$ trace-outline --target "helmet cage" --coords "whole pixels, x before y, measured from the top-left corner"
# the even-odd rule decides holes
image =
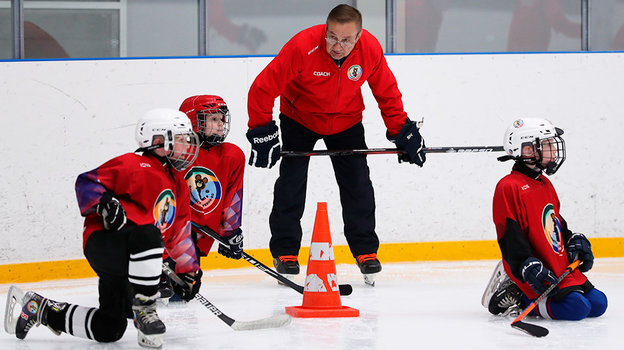
[[[198,135],[191,131],[185,132],[172,132],[172,130],[168,130],[164,142],[164,148],[166,152],[165,156],[173,167],[178,171],[182,171],[189,167],[196,159],[198,155],[200,145],[200,141]]]
[[[548,175],[552,175],[558,170],[565,160],[566,157],[565,142],[560,135],[564,132],[557,128],[557,135],[553,137],[542,139],[536,138],[535,141],[530,143],[534,153],[534,157],[521,157],[522,161],[528,164],[533,164],[537,167],[542,170]],[[544,152],[550,152],[550,158],[552,159],[545,164],[543,164]],[[527,143],[522,146],[529,145],[529,143]],[[549,148],[546,151],[545,148]]]
[[[230,115],[229,110],[225,104],[216,108],[208,108],[197,111],[197,131],[201,140],[208,145],[213,146],[223,143],[229,132],[230,128]],[[220,136],[215,128],[219,128],[214,123],[207,120],[210,116],[216,114],[220,114],[223,125],[223,130]]]

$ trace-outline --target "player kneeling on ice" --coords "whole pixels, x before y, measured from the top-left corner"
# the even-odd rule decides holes
[[[87,307],[48,299],[34,292],[27,292],[20,301],[21,291],[15,287],[11,288],[5,316],[5,329],[23,340],[33,326],[43,324],[57,334],[62,332],[100,342],[114,342],[122,337],[127,326],[127,318],[133,319],[141,346],[160,347],[166,327],[158,317],[155,300],[159,297],[158,289],[164,248],[177,263],[176,272],[190,276],[202,276],[191,235],[189,192],[181,172],[197,158],[199,141],[184,113],[168,109],[156,109],[147,112],[136,125],[136,138],[142,153],[128,153],[112,159],[95,169],[77,176],[76,193],[81,213],[85,218],[83,237],[84,254],[99,278],[99,308]],[[199,284],[188,284],[189,293],[197,293]],[[21,313],[18,317],[13,314],[13,308],[21,304]]]
[[[224,142],[230,129],[230,114],[227,104],[221,97],[214,95],[197,95],[186,98],[178,109],[187,115],[192,123],[193,129],[200,139],[201,145],[197,159],[183,173],[190,191],[190,204],[193,224],[215,231],[228,242],[228,246],[219,243],[218,253],[229,258],[240,259],[243,254],[243,237],[241,228],[243,192],[243,179],[245,164],[245,155],[239,147],[229,142]],[[194,296],[187,295],[163,274],[160,285],[161,297],[170,297],[170,301],[190,300]],[[205,256],[210,252],[214,239],[198,231],[194,236],[199,255]],[[172,267],[176,265],[170,258],[165,257],[165,263]]]
[[[498,264],[482,298],[482,304],[493,314],[515,314],[547,290],[550,284],[557,283],[557,277],[563,274],[569,264],[577,259],[581,261],[580,266],[562,280],[537,306],[529,315],[561,320],[579,320],[589,317],[600,317],[607,309],[607,299],[604,293],[594,287],[583,273],[591,269],[594,259],[590,242],[583,234],[571,232],[560,213],[560,201],[551,182],[544,174],[553,175],[564,162],[566,154],[565,143],[561,136],[564,132],[546,120],[529,118],[517,119],[506,131],[503,146],[507,155],[497,158],[501,161],[515,160],[511,173],[499,181],[495,190],[493,202],[493,220],[496,227],[498,242],[502,255],[502,261]]]

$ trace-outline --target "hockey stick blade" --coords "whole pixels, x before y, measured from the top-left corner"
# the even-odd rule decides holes
[[[9,334],[15,334],[16,330],[16,326],[19,315],[19,313],[16,314],[14,310],[16,306],[18,307],[20,312],[21,312],[22,305],[24,293],[21,289],[14,285],[11,285],[7,295],[6,308],[5,306],[4,325],[5,331]]]
[[[295,290],[301,294],[304,292],[304,287],[292,281],[259,261],[243,251],[243,259],[245,260],[260,270],[266,273],[281,282],[285,285]],[[196,223],[191,224],[200,232],[209,236],[216,240],[218,243],[227,244],[224,239],[211,229],[207,227],[197,225]],[[349,284],[340,284],[339,289],[340,295],[348,295],[352,294],[353,290],[352,286]]]
[[[580,265],[580,260],[576,260],[570,264],[557,280],[557,282],[552,284],[540,295],[511,323],[511,327],[522,331],[530,335],[537,337],[542,337],[548,335],[549,331],[543,327],[523,322],[522,321],[538,304],[540,302],[547,297],[554,288],[569,274]]]
[[[545,328],[540,326],[520,321],[514,321],[516,322],[512,322],[511,327],[522,331],[530,335],[537,337],[543,337],[549,334],[549,330]]]
[[[226,315],[201,294],[197,293],[194,298],[197,300],[221,320],[233,329],[237,331],[246,330],[252,330],[281,327],[289,324],[291,320],[290,316],[286,314],[277,315],[253,321],[237,321]],[[175,283],[179,285],[184,285],[184,283],[169,266],[163,263],[162,268],[165,273]]]

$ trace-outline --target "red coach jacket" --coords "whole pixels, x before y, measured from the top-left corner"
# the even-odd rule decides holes
[[[272,120],[272,112],[275,98],[280,96],[280,112],[301,124],[312,131],[322,135],[330,135],[342,132],[361,121],[364,108],[361,87],[367,80],[380,109],[385,124],[391,136],[396,136],[405,123],[407,115],[403,108],[402,97],[395,78],[388,66],[381,46],[375,37],[363,29],[359,40],[340,68],[327,52],[325,39],[326,25],[322,24],[303,30],[294,36],[256,78],[249,91],[248,100],[249,128],[264,126]]]

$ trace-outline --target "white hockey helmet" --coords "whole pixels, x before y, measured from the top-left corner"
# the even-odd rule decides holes
[[[147,111],[138,121],[135,131],[135,136],[139,147],[139,151],[152,151],[159,148],[163,148],[166,152],[165,157],[176,170],[181,171],[185,169],[193,163],[197,157],[199,149],[200,143],[198,136],[193,131],[192,124],[188,117],[183,113],[174,109],[159,108]]]
[[[554,174],[559,168],[565,160],[566,156],[565,147],[565,142],[561,137],[563,130],[554,126],[550,121],[538,118],[524,118],[515,120],[505,133],[503,143],[503,147],[506,155],[498,158],[503,161],[512,159],[534,165],[543,170],[548,175]],[[542,164],[544,145],[547,144],[551,153],[550,159],[547,164]],[[523,151],[527,146],[531,147],[531,156],[523,155]]]

